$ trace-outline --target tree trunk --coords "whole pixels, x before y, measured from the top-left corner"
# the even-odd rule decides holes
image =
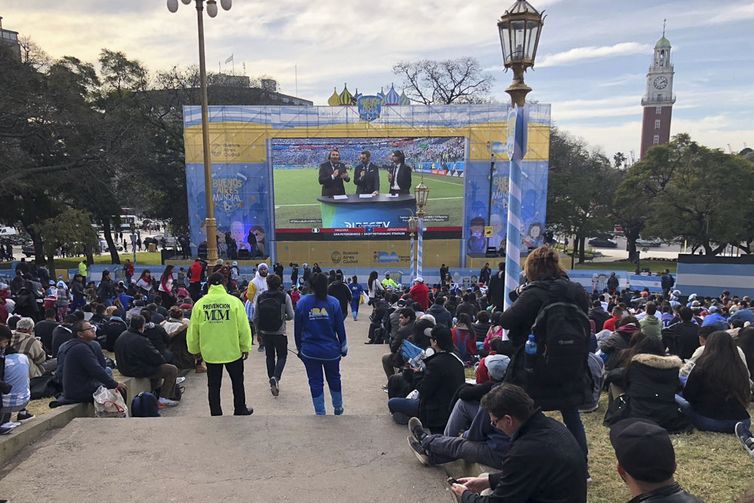
[[[86,261],[88,265],[90,265],[94,264],[94,260],[93,251],[91,247],[92,246],[86,245],[84,247],[84,254],[86,257]]]
[[[47,257],[47,263],[46,263],[50,276],[51,279],[57,282],[57,276],[55,268],[55,259],[54,250],[53,253],[49,254]],[[45,287],[47,286],[46,284]]]
[[[103,221],[103,232],[104,236],[109,248],[111,257],[111,264],[120,264],[120,260],[116,245],[113,239],[112,235],[111,222],[110,218],[104,218]]]
[[[578,263],[581,264],[585,262],[585,243],[586,237],[584,236],[578,236],[577,238],[579,250],[579,256]]]
[[[34,251],[34,258],[36,262],[41,264],[45,262],[45,258],[43,246],[43,242],[40,235],[36,231],[32,230],[31,226],[24,226],[32,239]],[[47,285],[44,286],[47,287]]]
[[[628,252],[628,261],[634,263],[637,259],[637,252],[636,241],[639,237],[638,233],[627,233],[625,237],[626,237],[627,241],[626,249]]]

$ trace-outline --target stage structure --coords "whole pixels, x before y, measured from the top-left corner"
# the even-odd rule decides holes
[[[425,218],[424,269],[433,269],[444,263],[452,267],[473,267],[485,261],[498,262],[497,258],[484,258],[488,249],[505,246],[509,164],[506,152],[509,104],[413,106],[385,106],[384,96],[359,96],[356,106],[305,107],[285,106],[214,106],[209,109],[211,154],[215,208],[221,246],[228,231],[242,249],[247,247],[250,232],[266,255],[278,262],[318,263],[323,267],[409,270],[410,244],[407,220],[415,214],[414,187],[422,180],[430,189]],[[521,250],[542,244],[545,219],[549,149],[550,105],[529,105],[528,149],[522,165]],[[200,107],[184,107],[186,171],[191,239],[194,252],[204,240],[204,205]],[[411,169],[410,192],[390,197],[392,169],[391,154],[398,149]],[[362,151],[371,153],[373,184],[379,185],[378,195],[358,194],[355,182]],[[345,195],[330,196],[332,185],[320,185],[320,174],[326,181],[333,172],[327,157],[335,149],[346,169],[338,172]],[[398,177],[403,185],[408,185],[405,169]]]

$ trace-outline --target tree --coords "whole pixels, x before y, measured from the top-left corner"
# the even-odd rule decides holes
[[[560,233],[568,235],[575,235],[574,254],[579,253],[579,264],[585,260],[585,241],[587,237],[612,229],[613,224],[610,218],[610,211],[613,195],[619,180],[618,171],[612,168],[608,159],[600,153],[589,151],[584,143],[572,138],[553,127],[550,136],[550,163],[547,206],[548,226]]]
[[[754,164],[742,157],[707,148],[696,143],[686,134],[679,134],[667,145],[653,147],[642,160],[630,168],[627,181],[648,198],[650,211],[646,223],[647,234],[669,240],[683,239],[695,250],[702,247],[707,255],[717,255],[730,244],[740,247],[742,242],[749,243],[751,239],[750,228],[744,218],[754,199]]]
[[[440,61],[428,60],[422,60],[414,62],[399,62],[393,68],[393,73],[402,78],[401,83],[408,98],[412,101],[424,104],[478,103],[491,101],[489,93],[493,79],[491,75],[483,71],[478,61],[470,56],[456,59]]]
[[[57,249],[63,247],[69,250],[81,250],[98,246],[98,238],[96,232],[91,224],[91,215],[85,211],[66,207],[62,212],[52,217],[32,225],[33,229],[41,236],[44,243],[44,252],[47,257],[47,264],[53,274],[55,270],[54,259]]]

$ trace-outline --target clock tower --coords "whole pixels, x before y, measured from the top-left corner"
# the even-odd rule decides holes
[[[655,145],[669,143],[672,112],[672,107],[675,102],[675,98],[673,94],[673,81],[674,71],[670,56],[671,50],[670,42],[665,38],[665,32],[663,28],[663,37],[655,44],[653,60],[647,75],[647,90],[641,102],[644,108],[642,126],[641,155],[642,159],[649,148]]]

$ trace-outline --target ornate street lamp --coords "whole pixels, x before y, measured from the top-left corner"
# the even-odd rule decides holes
[[[423,237],[425,209],[427,203],[429,188],[421,181],[415,188],[415,196],[417,208],[418,226],[418,243],[416,276],[423,276]]]
[[[508,216],[507,221],[505,281],[503,291],[504,308],[511,306],[510,293],[519,286],[521,234],[521,212],[523,192],[521,187],[522,171],[521,166],[526,149],[526,134],[527,124],[525,108],[526,96],[532,89],[524,83],[524,74],[527,69],[534,66],[536,54],[544,21],[544,15],[538,11],[525,0],[517,0],[515,4],[497,21],[503,55],[503,63],[506,69],[513,69],[513,83],[505,90],[510,96],[515,115],[507,135],[513,139],[511,151],[508,153],[510,161],[508,192]]]
[[[212,184],[212,176],[209,141],[207,85],[206,73],[204,39],[203,13],[205,0],[195,0],[197,13],[201,99],[202,131],[206,214],[205,227],[207,243],[207,260],[212,263],[218,259],[217,238],[217,226],[215,218]],[[214,19],[218,12],[216,0],[206,0],[207,8],[207,14]],[[179,5],[177,0],[167,0],[167,8],[172,13],[177,12]],[[232,5],[232,0],[220,0],[221,5],[224,10],[229,10]],[[193,0],[181,0],[183,4],[189,5]]]
[[[513,105],[523,106],[525,102],[525,97],[532,90],[524,82],[524,72],[530,67],[534,66],[535,59],[542,27],[544,22],[544,12],[540,13],[525,0],[517,0],[515,4],[503,14],[497,24],[499,31],[503,55],[503,63],[506,69],[512,69],[514,74],[513,82],[505,91],[510,94]]]

